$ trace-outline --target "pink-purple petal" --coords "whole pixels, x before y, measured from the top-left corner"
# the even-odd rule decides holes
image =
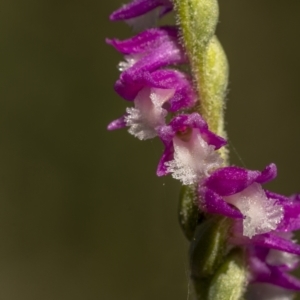
[[[300,255],[300,245],[297,244],[289,240],[272,233],[266,233],[268,234],[263,234],[257,235],[251,238],[251,239],[246,237],[240,236],[241,237],[234,236],[230,239],[233,244],[242,245],[248,245],[264,247],[266,248],[273,249],[298,255]]]
[[[121,8],[113,12],[110,16],[110,20],[114,21],[125,20],[131,19],[142,15],[160,6],[164,6],[168,8],[172,6],[171,2],[167,0],[133,0],[131,3],[123,5]]]
[[[217,170],[213,173],[211,175],[205,182],[206,187],[213,190],[217,193],[222,196],[227,196],[235,194],[243,190],[252,184],[261,173],[258,171],[254,171],[248,170],[238,167],[230,166],[232,167],[225,167]]]
[[[166,147],[159,162],[156,173],[158,177],[159,176],[164,176],[168,174],[167,168],[165,163],[172,160],[174,156],[173,157],[174,152],[173,145],[170,145]]]
[[[166,109],[171,112],[175,112],[181,109],[185,108],[189,108],[193,106],[197,102],[197,97],[192,85],[191,79],[188,75],[178,71],[174,70],[163,69],[164,70],[155,71],[148,76],[144,76],[144,83],[152,87],[167,89],[175,89],[174,96],[169,100],[168,105]]]
[[[191,108],[196,103],[197,99],[196,93],[194,91],[191,80],[188,75],[180,72],[176,70],[162,69],[163,70],[158,70],[151,73],[145,72],[137,78],[135,82],[129,85],[119,80],[116,84],[115,87],[118,92],[121,96],[127,100],[132,101],[136,97],[138,93],[142,88],[146,86],[155,88],[170,89],[175,89],[174,95],[166,104],[164,108],[171,112],[175,112],[181,109]]]
[[[206,189],[201,186],[199,188],[199,205],[202,209],[208,213],[214,214],[218,214],[232,218],[243,218],[243,216],[240,211],[234,208],[226,202],[225,203],[224,199],[217,194],[212,191],[213,190]]]
[[[268,283],[282,287],[287,289],[296,290],[300,290],[300,280],[299,280],[291,275],[282,271],[280,267],[274,266],[269,265],[260,260],[256,258],[253,258],[250,260],[251,272],[254,276],[253,281],[256,282],[264,283]]]
[[[151,52],[145,55],[132,66],[126,70],[122,72],[114,87],[116,92],[121,96],[127,100],[132,101],[136,97],[137,93],[141,90],[144,85],[146,80],[151,80],[151,73],[159,69],[160,68],[175,64],[180,64],[186,62],[186,57],[181,50],[177,44],[172,41],[169,41],[158,47]]]
[[[295,203],[291,201],[292,202],[288,202],[282,203],[282,205],[284,212],[284,216],[282,220],[276,229],[278,231],[285,232],[289,232],[293,231],[298,230],[300,229],[300,203],[298,202]]]
[[[287,203],[288,203],[290,202],[290,198],[286,197],[286,196],[275,193],[268,190],[265,190],[265,192],[268,198],[279,200],[277,201],[281,204],[282,204],[286,202]]]
[[[106,39],[106,42],[114,47],[118,51],[123,54],[138,54],[153,50],[156,47],[167,41],[176,39],[178,33],[178,29],[173,26],[164,26],[166,27],[154,28],[148,29],[131,38],[125,40],[111,39]]]
[[[175,64],[182,64],[186,62],[187,58],[178,43],[170,40],[162,44],[148,53],[139,60],[131,67],[121,73],[121,80],[128,82],[134,82],[134,79],[140,76],[144,72],[152,72],[160,68],[168,66]]]
[[[182,130],[185,127],[199,129],[200,133],[203,138],[209,145],[213,145],[216,149],[218,149],[223,146],[227,143],[226,140],[210,131],[207,124],[201,116],[197,113],[192,113],[188,115],[186,114],[179,115],[173,118],[170,123],[169,125],[172,129],[173,130],[173,134],[172,138],[174,137],[177,132]]]
[[[109,130],[115,130],[120,129],[126,127],[125,116],[125,115],[115,120],[110,123],[109,124],[107,128]]]
[[[266,167],[256,179],[255,181],[258,183],[263,184],[268,182],[274,179],[277,175],[277,168],[275,164],[273,163],[272,163],[267,166]]]

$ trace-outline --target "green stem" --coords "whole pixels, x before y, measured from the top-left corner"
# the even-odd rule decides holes
[[[227,240],[230,230],[229,219],[203,215],[199,219],[200,213],[197,209],[195,192],[196,187],[183,187],[180,204],[179,217],[181,226],[186,236],[191,242],[190,255],[191,273],[194,283],[197,299],[206,300],[239,300],[242,296],[246,280],[246,270],[244,266],[244,260],[243,253],[237,249],[227,254]],[[210,130],[226,139],[226,133],[224,127],[224,117],[225,99],[228,80],[228,65],[225,53],[215,34],[219,13],[217,0],[173,0],[177,19],[181,32],[182,43],[188,56],[195,87],[199,98],[199,105],[196,109],[206,121]],[[222,147],[219,152],[223,159],[224,165],[228,165],[228,148]]]
[[[174,0],[177,17],[180,26],[182,37],[182,41],[188,56],[195,84],[198,94],[200,102],[198,109],[199,112],[208,124],[210,130],[223,137],[226,138],[224,126],[224,116],[225,98],[228,80],[228,65],[226,57],[222,47],[214,34],[218,18],[218,4],[216,0]],[[223,146],[219,151],[224,161],[225,165],[228,161],[228,150]]]

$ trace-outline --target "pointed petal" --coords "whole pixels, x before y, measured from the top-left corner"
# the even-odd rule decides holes
[[[295,202],[289,201],[291,202],[283,202],[282,205],[284,212],[284,216],[281,222],[277,228],[276,230],[279,231],[288,232],[298,230],[300,229],[300,204],[299,202]]]
[[[160,160],[157,169],[157,173],[156,171],[157,176],[164,176],[168,174],[167,167],[165,164],[165,163],[170,161],[173,160],[174,156],[174,152],[173,145],[168,146],[170,147],[166,147]]]
[[[165,42],[159,46],[148,53],[139,60],[131,67],[129,68],[121,74],[121,80],[128,83],[133,82],[141,76],[145,72],[152,72],[162,67],[168,66],[168,65],[185,63],[187,59],[186,56],[179,45],[176,41],[170,41]]]
[[[156,48],[151,52],[137,60],[133,65],[122,72],[114,87],[116,92],[122,97],[130,101],[134,100],[137,94],[143,87],[147,81],[154,82],[155,79],[151,78],[151,73],[162,67],[168,66],[168,65],[184,63],[186,60],[186,58],[178,44],[172,41],[169,41],[160,46]]]
[[[126,127],[125,116],[124,114],[123,116],[113,121],[108,125],[107,129],[109,130],[113,130],[120,129]]]
[[[262,184],[266,183],[274,179],[277,175],[277,168],[275,164],[273,163],[269,164],[271,165],[266,166],[266,167],[257,178],[255,181]]]
[[[144,86],[144,85],[140,83],[137,81],[130,84],[127,83],[119,79],[120,80],[117,80],[114,86],[114,90],[123,98],[128,101],[133,101],[137,95]],[[145,74],[146,73],[142,74],[145,75]]]
[[[270,233],[266,234],[263,234],[254,236],[250,240],[250,238],[239,236],[241,237],[233,237],[230,239],[232,243],[240,245],[248,245],[265,247],[270,249],[274,249],[294,254],[299,255],[300,255],[300,245],[296,244],[295,243],[291,241],[274,234]]]
[[[131,38],[125,40],[111,39],[106,39],[106,42],[114,47],[115,49],[123,54],[138,54],[146,52],[151,50],[160,45],[164,42],[177,38],[178,32],[177,27],[167,26],[159,28],[153,28],[146,30],[139,34]]]
[[[169,126],[165,125],[165,126],[158,127],[157,130],[158,135],[162,141],[166,148],[169,147],[171,146],[169,145],[173,145],[172,140],[175,134],[172,127],[168,125]],[[172,151],[174,150],[172,147]]]
[[[115,21],[131,19],[137,17],[146,13],[154,9],[159,6],[169,3],[169,1],[157,0],[133,0],[131,3],[123,5],[121,8],[113,12],[110,16],[110,20]]]
[[[282,271],[279,267],[267,265],[266,264],[262,262],[257,260],[255,263],[251,263],[252,272],[256,273],[255,274],[255,277],[254,282],[268,283],[288,289],[295,290],[300,290],[300,280]]]

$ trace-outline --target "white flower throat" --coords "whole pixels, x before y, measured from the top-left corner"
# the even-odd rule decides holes
[[[187,132],[187,136],[180,134],[176,135],[173,139],[174,151],[174,160],[165,163],[168,172],[172,173],[173,178],[180,180],[185,185],[190,185],[196,183],[201,179],[209,175],[209,174],[213,169],[221,167],[222,163],[222,160],[219,154],[214,151],[215,147],[207,144],[207,143],[202,137],[198,128],[192,128],[191,132]]]

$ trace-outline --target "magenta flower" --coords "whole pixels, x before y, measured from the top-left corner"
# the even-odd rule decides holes
[[[246,248],[250,284],[248,299],[267,299],[277,292],[283,296],[292,295],[288,290],[300,290],[300,281],[288,273],[298,267],[299,260],[296,255],[300,255],[300,246],[292,240],[292,231],[300,228],[300,199],[298,194],[289,198],[262,189],[261,185],[275,178],[277,172],[275,164],[270,164],[261,172],[248,170],[236,167],[229,167],[221,168],[212,173],[206,180],[199,184],[199,203],[201,208],[208,213],[225,215],[235,220],[232,227],[228,244]],[[262,288],[261,293],[257,292],[260,286]]]
[[[178,71],[172,70],[161,70],[153,72],[151,75],[143,77],[143,85],[142,80],[137,84],[132,86],[139,92],[137,92],[133,101],[135,106],[135,111],[131,108],[127,108],[127,113],[119,119],[112,122],[107,129],[112,130],[122,128],[126,126],[132,126],[136,124],[141,124],[141,129],[144,127],[151,128],[151,132],[158,126],[164,125],[167,112],[175,112],[184,109],[186,109],[194,105],[196,101],[196,96],[189,78],[184,74]],[[126,88],[124,84],[125,90],[133,90],[129,84]]]
[[[227,143],[226,141],[209,130],[207,125],[200,115],[196,113],[190,114],[183,114],[173,118],[168,126],[159,127],[158,134],[165,146],[164,152],[158,166],[157,172],[158,176],[162,176],[171,173],[174,178],[180,180],[183,184],[187,185],[195,183],[202,179],[215,169],[219,168],[222,164],[222,160],[218,153],[214,151]]]
[[[273,249],[266,248],[257,246],[256,247],[250,246],[247,252],[248,256],[248,262],[250,274],[250,279],[249,277],[251,283],[266,283],[278,286],[286,289],[293,290],[300,290],[300,280],[299,280],[288,273],[298,267],[299,263],[299,258],[297,255]],[[288,233],[284,235],[287,240],[291,240],[292,235]]]
[[[292,232],[285,232],[283,233],[275,229],[272,233],[268,234],[257,235],[251,240],[246,242],[247,237],[243,242],[239,241],[238,244],[246,248],[247,259],[249,275],[249,297],[246,299],[258,299],[254,297],[260,295],[259,299],[274,299],[271,297],[283,297],[275,299],[292,299],[293,297],[292,291],[300,291],[300,280],[288,273],[298,268],[299,264],[300,247],[292,240],[293,236]],[[237,242],[237,238],[232,238],[231,242]],[[237,225],[234,230],[234,234],[237,234]]]
[[[130,133],[142,140],[152,138],[157,135],[156,128],[165,124],[165,118],[168,111],[174,112],[194,106],[196,102],[196,95],[193,89],[189,76],[176,70],[159,68],[175,63],[184,62],[185,58],[182,51],[177,42],[177,30],[173,27],[163,27],[163,28],[147,30],[133,38],[124,41],[112,40],[107,40],[108,43],[112,45],[119,51],[124,54],[128,54],[127,59],[127,63],[121,63],[122,71],[121,75],[115,86],[116,91],[125,99],[134,102],[134,108],[127,108],[126,113],[120,118],[110,123],[107,129],[112,130],[122,128],[128,126]]]
[[[121,118],[116,120],[109,124],[108,129],[111,130],[122,128],[128,125],[129,129],[129,133],[130,133],[141,140],[149,139],[157,136],[156,128],[160,126],[165,124],[165,118],[167,114],[167,110],[162,107],[174,94],[174,89],[159,89],[146,87],[139,92],[134,101],[135,107],[133,108],[131,107],[126,109],[126,114]]]
[[[177,36],[178,34],[176,27],[161,27],[163,28],[150,29],[143,32],[134,37],[127,40],[121,41],[115,39],[106,41],[125,56],[125,61],[120,63],[119,67],[121,74],[115,85],[115,89],[118,94],[127,100],[134,100],[137,94],[147,83],[154,87],[165,88],[166,84],[170,86],[188,78],[186,75],[179,76],[176,70],[173,76],[170,70],[163,72],[153,73],[159,69],[178,64],[182,64],[187,62],[187,58],[178,42]]]
[[[283,218],[283,207],[279,200],[270,196],[262,189],[261,184],[272,180],[276,175],[277,170],[275,164],[270,164],[261,172],[248,170],[237,167],[227,167],[216,170],[205,182],[199,184],[200,204],[201,208],[209,213],[215,213],[234,218],[243,218],[243,235],[250,238],[258,234],[269,232],[277,228]]]

